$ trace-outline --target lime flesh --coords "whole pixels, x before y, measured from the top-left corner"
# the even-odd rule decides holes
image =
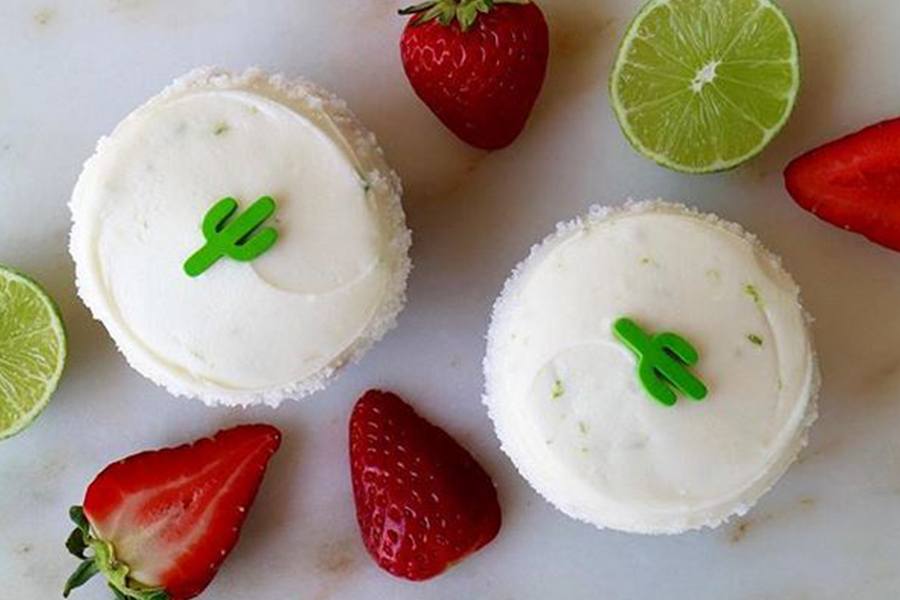
[[[610,77],[611,105],[628,140],[642,154],[673,170],[694,173],[714,172],[735,167],[759,153],[783,127],[794,107],[800,81],[797,41],[788,19],[771,0],[651,0],[641,11],[627,30]]]
[[[62,373],[66,356],[66,338],[63,324],[56,306],[46,293],[33,281],[11,270],[0,267],[0,440],[9,437],[21,431],[31,423],[46,406],[56,388]]]

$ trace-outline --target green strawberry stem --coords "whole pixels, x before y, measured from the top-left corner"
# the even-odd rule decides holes
[[[462,31],[467,31],[476,21],[479,15],[489,13],[497,4],[517,4],[521,5],[528,4],[532,0],[428,0],[428,1],[399,10],[399,15],[417,15],[414,25],[420,25],[435,20],[439,21],[443,26],[450,26],[454,20],[458,22]]]
[[[70,509],[69,514],[76,527],[66,542],[67,549],[82,561],[65,584],[63,597],[67,598],[72,590],[83,585],[99,573],[103,574],[117,599],[140,600],[169,600],[169,595],[162,589],[145,586],[129,578],[130,567],[116,559],[115,551],[112,545],[94,535],[81,506],[75,506]]]

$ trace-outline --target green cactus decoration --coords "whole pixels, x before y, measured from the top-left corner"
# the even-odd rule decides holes
[[[230,197],[220,200],[207,213],[202,224],[202,232],[207,241],[206,245],[191,256],[184,264],[184,272],[191,277],[197,277],[207,270],[221,258],[226,256],[241,262],[248,262],[257,258],[270,249],[278,240],[278,231],[269,227],[260,229],[264,222],[274,214],[277,207],[273,198],[266,196],[260,198],[235,219],[230,220],[239,208],[238,202]]]
[[[628,318],[620,318],[613,324],[613,331],[616,337],[637,356],[638,364],[638,377],[648,394],[666,406],[676,405],[677,397],[671,386],[694,400],[703,400],[708,394],[707,387],[686,368],[698,363],[699,354],[693,346],[681,337],[673,333],[662,333],[651,336],[642,330],[638,325]]]

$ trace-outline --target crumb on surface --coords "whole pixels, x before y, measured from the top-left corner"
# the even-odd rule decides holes
[[[799,514],[798,509],[803,511],[808,510],[814,507],[816,503],[815,499],[809,496],[803,496],[797,501],[797,505],[788,507],[781,511],[774,513],[768,513],[758,518],[754,519],[746,518],[736,521],[729,534],[729,541],[733,544],[737,544],[745,539],[750,529],[767,522],[786,517],[793,517]]]
[[[330,542],[321,545],[318,550],[316,560],[316,566],[319,571],[325,574],[336,575],[344,575],[353,569],[356,564],[355,554],[352,546],[353,540],[349,538]]]
[[[303,596],[317,600],[328,600],[343,597],[340,593],[342,585],[360,565],[357,548],[359,543],[357,537],[346,536],[316,545],[314,564],[320,585],[318,591],[311,595]]]
[[[758,518],[742,518],[735,522],[729,534],[729,543],[734,544],[740,543],[746,538],[751,529],[755,528],[760,525],[773,519],[775,515],[769,514],[765,514]]]
[[[752,521],[747,520],[745,521],[741,521],[735,524],[730,536],[730,542],[734,544],[738,543],[743,540],[752,524]]]

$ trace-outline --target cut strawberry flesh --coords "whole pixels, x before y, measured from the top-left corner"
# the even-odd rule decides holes
[[[117,559],[129,565],[131,578],[145,585],[164,587],[173,600],[194,597],[205,588],[237,541],[240,529],[255,498],[268,462],[279,446],[281,438],[277,429],[263,424],[231,429],[190,445],[139,454],[111,465],[100,474],[87,490],[84,505],[85,513],[97,535],[113,545]]]
[[[794,160],[785,171],[786,188],[797,203],[822,219],[842,228],[862,234],[875,242],[895,250],[900,250],[900,119],[894,119],[867,128],[859,132],[827,144]]]

